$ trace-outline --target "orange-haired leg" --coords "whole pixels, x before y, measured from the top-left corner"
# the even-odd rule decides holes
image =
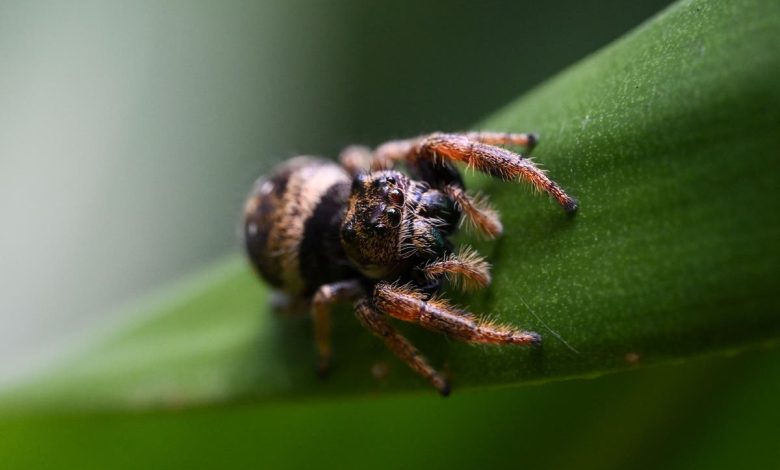
[[[377,169],[386,169],[391,167],[393,163],[405,160],[414,155],[417,146],[425,140],[428,136],[422,136],[413,138],[389,141],[379,146],[374,153],[374,158],[379,161],[372,165]],[[492,145],[512,145],[521,146],[526,148],[526,153],[530,153],[536,145],[538,141],[538,136],[533,133],[511,133],[487,131],[471,131],[473,132],[458,133],[450,134],[461,136],[472,141]]]
[[[541,343],[541,336],[534,332],[525,331],[506,325],[496,324],[492,322],[478,319],[472,314],[461,310],[449,304],[446,300],[440,299],[424,300],[424,294],[410,288],[393,285],[386,282],[381,282],[375,287],[373,301],[376,308],[381,312],[403,321],[418,324],[428,329],[446,334],[464,341],[478,343],[537,345]]]
[[[384,341],[387,347],[400,359],[416,372],[427,380],[444,396],[450,395],[450,386],[447,380],[429,364],[425,357],[402,335],[389,323],[387,317],[373,308],[368,300],[364,298],[355,303],[356,315],[362,325]]]
[[[354,299],[363,293],[360,283],[356,280],[349,280],[320,286],[313,297],[311,311],[314,324],[315,344],[318,355],[317,371],[321,375],[326,375],[330,368],[332,356],[331,337],[331,321],[330,308],[333,303]]]
[[[481,131],[477,132],[468,132],[461,134],[470,140],[491,145],[512,145],[521,146],[526,148],[526,155],[530,153],[536,145],[538,141],[538,136],[533,133],[509,133],[486,131]]]
[[[427,264],[424,268],[425,275],[431,280],[443,275],[457,285],[461,286],[466,290],[472,290],[485,287],[490,284],[491,280],[489,263],[474,250],[468,247],[466,247],[457,254],[448,255],[441,259],[435,260]]]
[[[531,183],[534,187],[549,194],[569,213],[575,212],[577,208],[577,201],[566,193],[563,189],[545,175],[543,171],[537,167],[529,160],[515,153],[503,148],[472,140],[464,135],[439,133],[428,136],[415,146],[416,158],[445,158],[455,161],[459,161],[482,172],[501,178],[507,181],[521,179]]]
[[[453,185],[448,185],[443,190],[457,205],[461,209],[466,221],[475,228],[491,238],[495,238],[501,234],[503,229],[498,213],[489,203],[489,201],[483,196],[472,197],[460,187]]]
[[[434,133],[428,136],[392,141],[383,144],[375,150],[371,166],[374,170],[391,168],[396,162],[405,161],[412,164],[419,159],[438,159],[443,158],[464,163],[482,172],[507,180],[523,180],[529,182],[536,188],[549,194],[569,213],[575,212],[578,206],[577,201],[566,193],[563,189],[545,175],[543,171],[526,158],[509,150],[496,146],[510,144],[524,146],[530,151],[537,142],[534,134],[518,134],[491,132],[468,132],[460,134]]]
[[[359,173],[371,171],[371,168],[374,157],[373,156],[373,152],[367,147],[359,145],[352,145],[342,150],[339,156],[339,160],[342,167],[353,177]]]

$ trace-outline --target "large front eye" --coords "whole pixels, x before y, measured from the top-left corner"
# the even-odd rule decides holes
[[[404,200],[404,196],[402,191],[396,188],[397,189],[393,189],[388,192],[388,196],[391,201],[398,205],[402,204]]]
[[[396,227],[399,225],[401,218],[401,214],[399,210],[394,208],[391,208],[384,211],[391,226]]]

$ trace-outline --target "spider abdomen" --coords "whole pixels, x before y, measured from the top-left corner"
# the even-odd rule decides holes
[[[245,215],[243,232],[246,249],[253,266],[270,285],[295,296],[309,295],[322,284],[355,276],[352,268],[343,261],[345,257],[339,239],[339,228],[350,192],[351,178],[340,166],[326,160],[304,157],[298,157],[282,164],[273,171],[270,177],[262,178],[256,182],[244,208]]]

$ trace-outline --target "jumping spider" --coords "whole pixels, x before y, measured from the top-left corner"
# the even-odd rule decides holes
[[[477,343],[535,345],[541,342],[539,334],[483,320],[435,296],[446,277],[464,288],[482,288],[490,284],[489,264],[470,248],[456,253],[448,237],[456,232],[462,217],[491,238],[503,232],[497,213],[482,199],[468,195],[454,161],[507,181],[524,180],[553,197],[568,213],[576,212],[578,203],[529,160],[499,145],[518,145],[530,151],[536,143],[535,135],[486,132],[458,134],[437,133],[416,138],[385,143],[373,151],[364,147],[351,146],[342,152],[339,165],[323,159],[299,156],[279,166],[271,176],[257,181],[245,205],[244,237],[248,256],[261,277],[288,297],[291,304],[308,305],[313,318],[319,372],[326,373],[331,363],[330,308],[334,302],[353,300],[358,321],[383,340],[392,352],[446,396],[450,390],[449,383],[390,322],[389,318],[414,323],[460,340]],[[397,163],[404,163],[410,177],[394,169]]]

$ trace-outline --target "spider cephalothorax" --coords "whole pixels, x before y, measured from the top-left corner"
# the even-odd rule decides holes
[[[341,241],[351,262],[369,279],[388,279],[401,274],[422,260],[444,255],[450,245],[446,239],[456,228],[460,214],[451,199],[425,182],[412,180],[398,171],[378,171],[369,173],[358,173],[353,180],[346,213],[341,228]]]
[[[370,173],[359,173],[353,180],[346,213],[341,228],[341,241],[349,258],[364,275],[373,279],[378,279],[398,273],[405,269],[405,261],[399,256],[398,247],[409,222],[406,207],[407,192],[413,184],[410,179],[395,170]]]
[[[577,203],[525,157],[498,146],[506,144],[523,146],[530,150],[537,141],[532,134],[481,133],[435,134],[407,140],[389,142],[372,151],[363,147],[349,147],[342,153],[340,166],[325,160],[299,157],[281,166],[270,178],[258,180],[245,206],[245,246],[255,268],[272,285],[288,295],[293,304],[309,303],[314,321],[320,373],[328,370],[331,361],[330,330],[330,305],[338,301],[355,300],[354,309],[360,322],[383,340],[396,355],[433,384],[443,395],[449,394],[449,382],[393,327],[388,318],[414,323],[464,341],[483,343],[536,345],[542,340],[538,334],[482,320],[434,295],[447,279],[464,289],[484,287],[490,283],[489,264],[472,249],[455,250],[448,237],[456,231],[462,217],[491,238],[503,231],[497,213],[481,198],[470,196],[452,162],[459,162],[505,180],[525,180],[551,195],[569,214],[577,210]],[[405,164],[407,175],[394,169],[397,163]]]

